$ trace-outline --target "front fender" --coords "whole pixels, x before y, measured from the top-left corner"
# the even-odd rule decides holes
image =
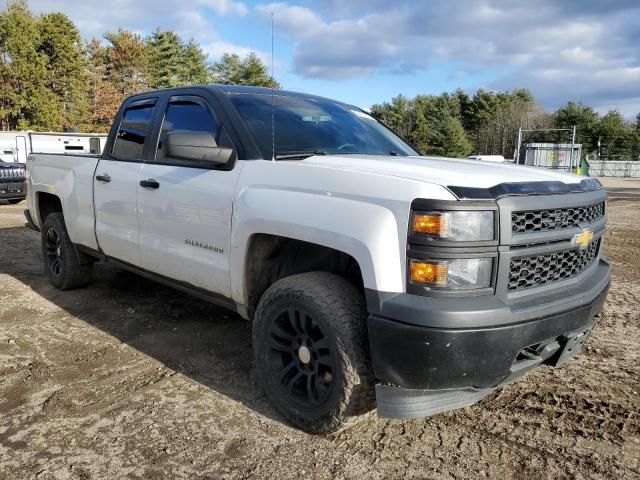
[[[234,210],[230,265],[232,297],[239,305],[244,303],[244,274],[249,239],[256,234],[270,234],[313,243],[343,252],[353,257],[359,264],[365,288],[388,292],[404,292],[405,286],[406,237],[410,204],[408,199],[396,200],[369,197],[299,189],[264,186],[252,186],[242,190],[237,198]]]

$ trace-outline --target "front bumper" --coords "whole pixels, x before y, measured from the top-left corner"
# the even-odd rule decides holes
[[[511,381],[540,364],[558,365],[578,353],[592,328],[605,300],[609,285],[609,264],[601,259],[596,269],[583,283],[561,293],[561,299],[548,295],[517,305],[497,305],[495,296],[475,297],[466,312],[461,298],[439,299],[402,295],[379,301],[380,308],[369,315],[368,328],[374,372],[381,383],[376,390],[379,414],[384,417],[399,418],[427,416],[474,403],[495,388]],[[419,316],[418,304],[425,307]]]
[[[0,182],[0,200],[7,200],[22,199],[26,198],[26,192],[24,188],[24,182],[22,179],[21,181],[11,182]]]

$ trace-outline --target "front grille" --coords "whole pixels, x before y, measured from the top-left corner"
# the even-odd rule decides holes
[[[26,171],[22,168],[0,168],[0,179],[23,179]]]
[[[600,218],[604,215],[604,202],[586,206],[568,208],[513,212],[511,216],[513,233],[526,233],[555,230],[573,227],[583,223],[590,223]]]
[[[544,285],[549,283],[574,277],[586,269],[597,258],[600,245],[600,238],[590,244],[588,248],[584,250],[577,248],[553,253],[534,256],[513,258],[510,264],[508,290],[520,290]]]

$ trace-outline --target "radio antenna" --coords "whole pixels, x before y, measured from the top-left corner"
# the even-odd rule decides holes
[[[275,162],[276,158],[275,157],[275,95],[272,89],[272,162]],[[274,14],[275,13],[271,12],[271,78],[273,83],[275,81],[274,74]],[[271,88],[274,88],[273,84]]]

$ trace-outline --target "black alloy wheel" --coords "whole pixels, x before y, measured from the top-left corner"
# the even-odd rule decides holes
[[[316,271],[288,276],[277,281],[266,290],[259,301],[253,321],[253,345],[257,378],[269,398],[288,421],[308,432],[317,434],[334,432],[346,426],[374,407],[374,379],[368,349],[366,305],[361,291],[343,277],[329,272]]]
[[[330,346],[330,342],[320,326],[307,311],[301,308],[289,307],[280,312],[272,323],[269,333],[269,364],[283,392],[287,394],[304,408],[312,408],[322,404],[329,398],[334,383],[335,365]]]
[[[61,212],[50,213],[45,219],[42,226],[41,243],[45,274],[54,287],[64,290],[84,286],[91,280],[94,259],[78,251],[70,238]]]
[[[56,230],[52,226],[46,231],[45,240],[45,244],[47,267],[51,273],[56,277],[61,277],[63,273],[63,266],[61,258],[61,249],[62,247],[61,240]]]

